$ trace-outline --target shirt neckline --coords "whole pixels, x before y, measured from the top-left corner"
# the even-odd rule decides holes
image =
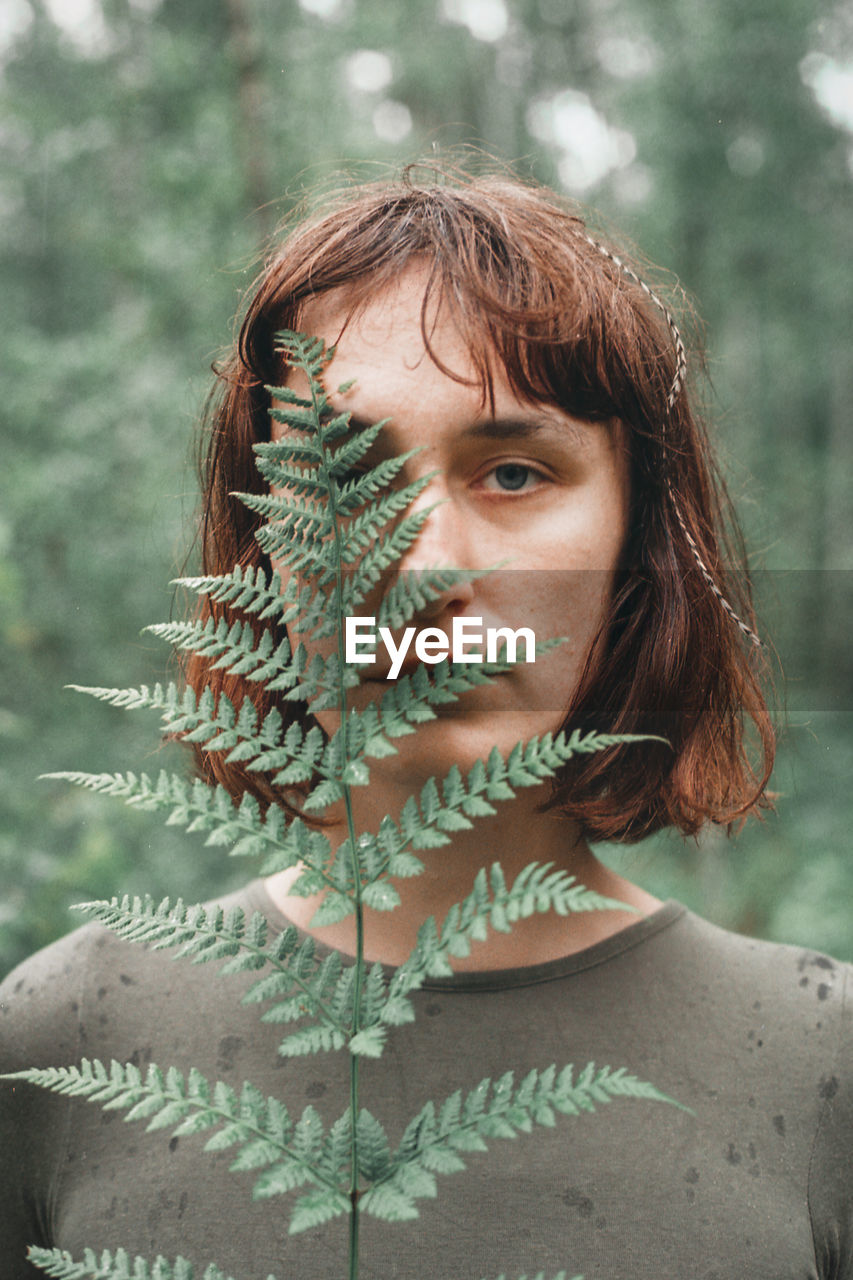
[[[632,949],[636,948],[686,915],[686,906],[671,898],[650,914],[634,921],[616,933],[580,951],[542,963],[512,968],[462,971],[446,978],[429,978],[422,985],[423,990],[482,992],[496,991],[527,987],[569,977],[599,966]],[[279,930],[292,926],[297,928],[301,936],[308,936],[286,916],[272,899],[262,879],[256,879],[247,886],[245,892],[253,907],[258,910]],[[317,940],[318,954],[330,954],[331,948]],[[385,965],[386,972],[393,972],[394,967]]]

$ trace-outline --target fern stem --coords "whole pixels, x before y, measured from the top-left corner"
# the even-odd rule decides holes
[[[347,727],[347,692],[343,676],[346,669],[344,638],[343,593],[343,545],[334,484],[329,472],[315,385],[312,378],[311,391],[313,408],[317,418],[322,454],[321,472],[326,482],[335,541],[335,603],[337,618],[337,637],[339,682],[338,686],[343,775],[345,775],[349,759]],[[352,1036],[360,1031],[364,967],[364,928],[361,874],[350,785],[344,780],[343,784],[345,809],[351,854],[356,931],[356,949],[352,1015]],[[349,1233],[349,1280],[358,1280],[359,1266],[359,1158],[357,1128],[359,1109],[359,1054],[350,1053],[351,1164],[349,1197],[351,1205]]]
[[[360,1215],[358,1207],[358,1191],[351,1195],[351,1212],[349,1216],[349,1267],[348,1280],[358,1280],[359,1258],[359,1237]]]

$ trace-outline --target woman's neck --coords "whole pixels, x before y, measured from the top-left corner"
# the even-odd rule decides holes
[[[469,956],[451,961],[456,970],[482,970],[518,967],[546,962],[583,950],[630,925],[638,914],[647,915],[660,905],[659,901],[605,867],[594,855],[576,825],[550,812],[537,811],[546,793],[537,787],[500,806],[495,816],[477,820],[471,830],[455,833],[450,844],[436,850],[417,851],[425,869],[421,875],[393,881],[402,901],[391,913],[365,909],[365,959],[399,966],[412,951],[421,925],[431,915],[440,924],[450,908],[470,894],[477,872],[499,861],[509,885],[529,862],[549,863],[573,876],[587,888],[625,904],[625,909],[597,910],[560,916],[553,912],[536,914],[515,924],[510,934],[489,930],[486,941],[474,943]],[[295,924],[333,948],[353,956],[356,950],[355,917],[351,915],[331,925],[314,928],[310,923],[322,900],[322,894],[307,898],[292,895],[291,889],[301,869],[293,868],[269,877],[265,884],[276,906]],[[356,814],[356,831],[376,830],[382,814],[360,793]],[[325,830],[334,848],[346,838],[344,823]]]

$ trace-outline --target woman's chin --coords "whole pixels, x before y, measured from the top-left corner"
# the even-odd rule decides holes
[[[474,688],[456,700],[435,705],[432,709],[435,718],[412,726],[414,732],[390,739],[394,754],[368,760],[372,796],[377,796],[376,788],[417,793],[431,777],[440,783],[454,765],[465,776],[479,760],[486,761],[495,748],[505,759],[518,743],[549,732],[556,733],[564,721],[565,707],[558,707],[550,695],[555,686],[523,684],[509,679]],[[386,681],[367,679],[349,693],[349,705],[362,714],[371,703],[378,702],[390,686]],[[340,718],[334,710],[317,713],[316,718],[327,734],[332,734],[339,728]],[[547,700],[548,706],[534,705]]]
[[[455,765],[465,776],[479,760],[486,761],[495,748],[505,759],[517,743],[547,732],[556,732],[561,721],[540,712],[482,709],[457,710],[455,714],[445,714],[433,721],[417,726],[416,734],[394,739],[396,754],[370,761],[371,782],[417,790],[431,777],[440,782]]]

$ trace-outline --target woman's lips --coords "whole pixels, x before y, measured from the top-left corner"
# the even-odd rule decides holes
[[[395,677],[390,674],[391,668],[390,664],[384,663],[377,667],[371,665],[366,667],[366,673],[361,677],[362,683],[383,683],[392,684],[403,677],[412,675],[420,668],[424,668],[430,679],[437,668],[449,665],[450,661],[449,657],[444,657],[438,662],[426,663],[416,657],[406,659]],[[493,678],[498,675],[504,675],[506,672],[494,673]]]
[[[370,674],[363,677],[363,682],[387,683],[391,684],[404,677],[413,675],[416,670],[423,665],[419,660],[404,662],[396,676],[390,676],[390,665],[379,671],[371,670]]]

